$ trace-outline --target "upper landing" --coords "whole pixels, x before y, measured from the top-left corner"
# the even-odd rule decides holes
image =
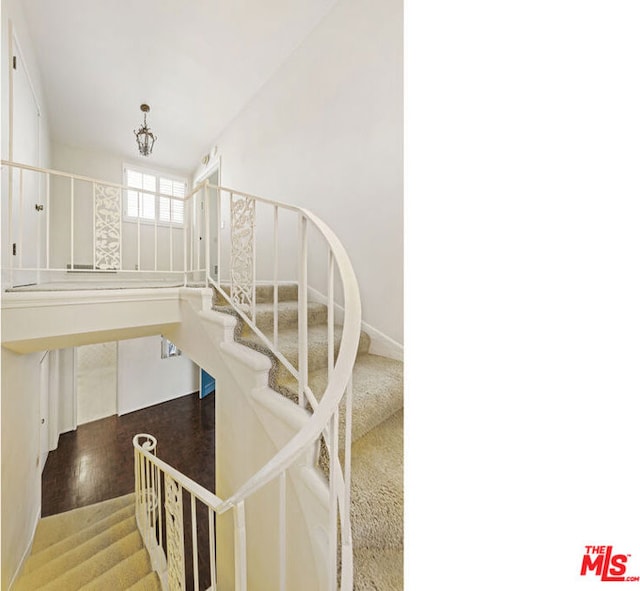
[[[26,285],[10,288],[3,292],[0,305],[1,321],[1,342],[3,346],[17,353],[24,353],[160,334],[181,321],[180,300],[185,288],[182,282],[159,280],[134,280],[117,281],[113,279],[66,281]]]

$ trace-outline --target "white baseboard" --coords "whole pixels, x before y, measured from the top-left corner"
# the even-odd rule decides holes
[[[27,559],[31,553],[37,527],[41,518],[41,505],[38,510],[37,514],[30,537],[29,542],[20,560],[17,568],[8,586],[8,590],[10,591],[18,578],[21,574]]]
[[[369,353],[376,355],[384,356],[399,361],[403,361],[404,353],[404,349],[403,345],[397,342],[369,324],[363,321],[362,328],[371,338]],[[308,297],[310,301],[320,303],[327,305],[328,299],[325,295],[312,287],[308,287]],[[334,317],[337,322],[342,323],[344,318],[344,307],[334,304]]]

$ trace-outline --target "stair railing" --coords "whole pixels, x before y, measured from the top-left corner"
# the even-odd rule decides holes
[[[361,306],[357,279],[346,250],[333,231],[320,219],[306,209],[204,182],[196,191],[203,190],[205,202],[207,269],[211,269],[211,247],[214,236],[216,244],[215,258],[218,264],[216,276],[209,275],[209,282],[298,382],[298,404],[310,412],[309,421],[279,452],[220,505],[219,512],[237,506],[274,479],[283,477],[301,453],[322,438],[328,451],[330,543],[329,589],[353,589],[353,555],[350,510],[352,391],[352,373],[359,345],[361,325]],[[327,385],[324,392],[314,393],[309,385],[308,293],[309,289],[309,260],[313,254],[314,260],[323,249],[326,253],[326,265],[323,272],[312,267],[315,282],[326,282],[323,295],[327,305]],[[279,288],[283,281],[279,273],[292,269],[291,251],[296,253],[298,336],[297,366],[286,357],[279,347],[279,324],[278,320]],[[258,327],[256,290],[260,257],[266,260],[261,269],[273,291],[273,313],[270,336]],[[283,215],[294,218],[298,231],[297,244],[282,244],[280,233]],[[334,329],[337,306],[336,287],[342,288],[342,332],[339,336]],[[261,246],[267,242],[270,227],[272,248],[256,249],[257,233],[261,232]],[[311,247],[309,239],[312,230],[317,241]],[[280,485],[280,502],[284,504],[284,487]],[[335,281],[336,270],[340,281],[339,287]],[[222,232],[226,220],[227,232]],[[282,537],[279,544],[284,548]],[[341,406],[344,413],[341,421]]]
[[[20,282],[40,281],[42,272],[101,273],[104,278],[125,273],[176,278],[186,285],[205,280],[228,302],[298,383],[298,404],[310,413],[308,421],[277,454],[225,500],[203,494],[191,480],[187,485],[207,499],[208,506],[217,513],[232,509],[236,515],[237,583],[239,590],[246,586],[246,535],[243,504],[251,495],[278,477],[280,484],[280,505],[284,505],[286,472],[304,451],[322,439],[329,455],[330,555],[329,589],[351,589],[353,584],[350,503],[351,377],[359,345],[361,312],[358,283],[346,250],[329,227],[306,209],[204,182],[199,184],[181,200],[184,213],[183,224],[161,224],[157,217],[148,224],[142,220],[124,220],[124,202],[132,187],[97,179],[3,160],[3,194],[7,190],[8,219],[7,224],[9,252],[3,252],[10,283]],[[313,392],[309,384],[309,353],[308,300],[312,283],[327,304],[327,385],[324,392]],[[279,288],[292,280],[297,284],[298,343],[297,360],[289,360],[281,349],[279,339]],[[256,290],[259,276],[273,287],[273,314],[271,335],[258,328]],[[187,484],[178,477],[179,473],[141,447],[136,451],[144,456],[146,464],[160,467],[184,488]],[[286,587],[285,541],[280,533],[282,589]],[[137,199],[148,193],[156,199],[168,196],[136,188]],[[284,229],[297,228],[297,242],[293,244]],[[340,336],[333,326],[339,311],[343,328]],[[148,490],[148,478],[143,477],[143,490]],[[91,257],[88,261],[78,259],[80,253]],[[145,508],[145,528],[151,524]],[[271,247],[262,247],[271,234]],[[261,249],[256,249],[259,232]],[[161,246],[169,246],[164,255]]]
[[[359,345],[361,324],[361,307],[357,280],[345,248],[327,225],[308,210],[203,182],[192,191],[193,203],[202,203],[202,207],[194,207],[193,211],[202,217],[204,251],[198,256],[205,261],[209,283],[217,293],[254,332],[298,382],[298,404],[310,413],[307,422],[275,455],[225,500],[211,494],[195,496],[206,504],[210,516],[234,510],[235,584],[238,591],[247,589],[247,539],[252,535],[245,520],[245,503],[258,491],[272,481],[278,480],[278,506],[273,508],[281,517],[278,535],[280,580],[280,590],[287,590],[286,528],[282,522],[286,500],[286,473],[302,454],[321,439],[325,442],[329,460],[329,546],[328,591],[353,589],[353,553],[350,510],[352,373]],[[317,255],[317,246],[309,247],[310,230],[314,231],[327,252],[325,270],[327,314],[327,385],[323,392],[314,393],[309,385],[307,306],[308,302],[310,254]],[[297,363],[292,363],[280,349],[278,318],[279,288],[292,278],[280,279],[281,269],[296,269],[298,328]],[[272,246],[269,263],[273,296],[273,313],[270,336],[258,327],[256,291],[259,259],[256,245],[257,231],[264,231],[264,219],[270,219]],[[295,264],[282,255],[280,227],[284,213],[294,216],[298,230],[297,245],[286,245],[286,253],[297,252]],[[334,328],[339,288],[342,294],[341,318],[342,330],[339,336]],[[180,479],[176,470],[171,476],[186,491],[191,491],[195,483]],[[136,449],[154,467],[160,463],[148,450]],[[215,589],[215,555],[211,564],[212,589]],[[336,286],[336,272],[341,284]],[[141,481],[146,471],[140,469]],[[315,280],[321,274],[314,270]],[[142,515],[150,512],[143,508]]]
[[[171,466],[156,457],[157,439],[150,434],[138,434],[133,439],[134,457],[136,522],[151,560],[152,568],[159,576],[163,591],[183,590],[187,588],[200,589],[201,585],[213,591],[217,589],[215,538],[215,515],[220,509],[222,502],[217,496]],[[203,569],[200,564],[204,553],[207,567]],[[206,512],[206,518],[202,519],[202,511]],[[187,555],[192,558],[187,565]],[[203,520],[206,525],[203,532]],[[235,560],[241,560],[240,554]]]
[[[204,261],[200,256],[198,219],[193,190],[182,198],[81,175],[2,160],[3,199],[7,204],[7,220],[4,244],[10,248],[3,253],[3,266],[7,272],[7,282],[11,285],[58,279],[64,274],[74,272],[74,279],[91,274],[108,281],[115,272],[121,277],[165,278],[189,283],[206,280]],[[145,196],[153,196],[157,214],[151,219],[143,219],[139,216],[127,216],[126,205],[130,200],[137,200],[138,208]],[[169,200],[169,211],[182,210],[182,220],[170,215],[168,221],[159,220],[158,200]]]

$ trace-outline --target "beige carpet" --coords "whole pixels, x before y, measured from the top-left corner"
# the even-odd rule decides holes
[[[125,496],[42,519],[37,528],[31,554],[26,561],[21,574],[11,590],[16,591],[46,590],[51,591],[71,591],[75,590],[92,591],[108,590],[113,591],[133,589],[137,591],[160,591],[160,582],[156,574],[152,572],[148,555],[136,526],[134,512],[134,494]]]
[[[354,588],[358,591],[399,591],[403,589],[403,366],[402,362],[369,353],[370,337],[363,332],[360,339],[358,355],[353,374],[352,516],[354,543]],[[314,394],[322,393],[327,383],[327,306],[309,302],[308,316],[309,362],[309,384]],[[290,363],[297,367],[298,357],[298,324],[297,285],[279,286],[278,329],[279,348]],[[246,325],[240,321],[236,331],[236,340],[271,357],[273,361],[270,387],[297,402],[297,383]],[[256,292],[256,324],[265,335],[273,338],[273,287],[261,285]],[[214,309],[234,313],[219,295],[214,301]],[[342,327],[335,326],[336,355]],[[326,450],[320,455],[320,466],[326,465]]]

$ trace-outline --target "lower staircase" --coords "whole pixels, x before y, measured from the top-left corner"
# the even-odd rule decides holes
[[[351,508],[354,556],[354,588],[358,591],[399,591],[403,589],[403,362],[370,353],[371,338],[362,331],[353,376],[352,465]],[[136,525],[134,494],[42,519],[37,527],[31,554],[11,591],[28,591],[40,589],[55,591],[90,590],[111,590],[152,591],[161,589],[160,580],[152,570],[150,560]],[[327,306],[314,302],[308,302],[309,386],[317,396],[323,393],[327,383],[328,366],[327,343]],[[294,367],[298,365],[298,297],[296,285],[279,286],[278,340],[280,351]],[[235,335],[236,341],[270,357],[272,364],[269,381],[272,389],[298,404],[298,384],[272,353],[239,317]],[[273,288],[264,286],[257,289],[256,325],[270,339],[273,334]],[[213,309],[238,316],[219,295],[213,302]],[[326,471],[326,450],[321,445],[317,468]],[[341,327],[336,325],[334,331],[336,355],[339,347]]]
[[[21,575],[13,586],[11,591],[30,591],[34,590],[63,591],[81,590],[86,591],[120,590],[141,591],[161,591],[160,581],[151,568],[150,560],[136,525],[135,515],[134,494],[124,496],[41,519],[36,530],[31,553],[24,565]]]
[[[359,591],[400,591],[403,587],[403,362],[369,353],[371,340],[364,330],[361,334],[358,354],[353,372],[352,437],[352,518],[354,553],[354,588]],[[316,395],[323,393],[327,383],[327,307],[322,303],[308,302],[309,386]],[[294,367],[298,366],[298,300],[297,284],[278,286],[278,342],[280,351]],[[298,383],[253,331],[238,317],[235,340],[267,355],[274,361],[270,377],[270,387],[296,403],[298,399]],[[273,286],[258,286],[256,290],[256,326],[273,341]],[[214,300],[214,309],[234,314],[233,310],[219,294]],[[339,347],[341,327],[336,325],[334,331],[336,355]],[[327,456],[321,453],[318,466],[322,469]]]

